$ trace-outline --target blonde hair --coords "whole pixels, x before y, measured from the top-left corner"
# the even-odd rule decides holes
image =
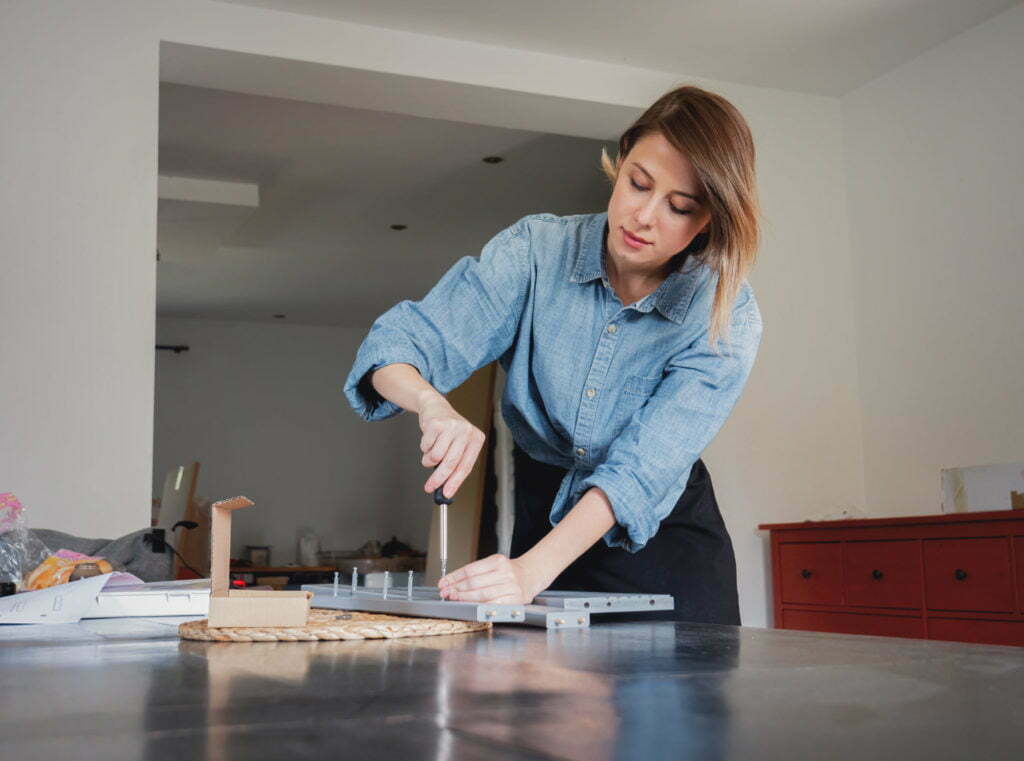
[[[617,181],[619,169],[633,146],[647,134],[659,132],[690,160],[703,186],[704,203],[710,208],[711,218],[707,230],[697,235],[681,255],[698,257],[719,275],[711,314],[709,337],[712,346],[722,337],[728,337],[731,311],[736,296],[755,259],[759,241],[759,211],[755,175],[755,151],[752,136],[745,119],[731,103],[721,96],[694,86],[682,86],[663,95],[618,138],[618,153],[614,165],[603,148],[600,165],[613,184]]]

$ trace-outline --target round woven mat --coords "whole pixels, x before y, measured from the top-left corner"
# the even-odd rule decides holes
[[[491,623],[438,619],[412,618],[362,612],[313,608],[310,613],[307,625],[300,627],[238,627],[208,628],[206,619],[182,623],[179,627],[179,636],[183,639],[205,641],[236,642],[305,641],[328,640],[355,640],[385,638],[421,637],[474,632],[491,629]]]

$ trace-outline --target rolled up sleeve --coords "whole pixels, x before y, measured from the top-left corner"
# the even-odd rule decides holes
[[[631,552],[640,550],[657,531],[660,523],[671,511],[684,490],[691,467],[728,418],[745,385],[758,350],[762,331],[761,317],[750,286],[745,283],[734,304],[729,342],[721,345],[719,354],[709,346],[706,330],[686,349],[673,357],[653,394],[634,415],[610,446],[604,460],[591,474],[580,481],[573,498],[573,503],[590,487],[599,487],[610,500],[617,523],[603,538],[610,547],[620,546]]]
[[[466,256],[456,262],[421,301],[401,301],[377,319],[359,349],[354,363],[344,385],[344,392],[353,409],[367,421],[384,419],[402,413],[401,408],[380,396],[370,382],[370,374],[378,368],[394,363],[406,363],[415,367],[425,379],[441,393],[446,393],[459,385],[476,370],[499,357],[514,341],[531,277],[529,219],[525,217],[492,238],[483,248],[479,257]]]

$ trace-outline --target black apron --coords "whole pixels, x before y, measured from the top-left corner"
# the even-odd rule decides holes
[[[734,556],[731,541],[716,501],[710,476],[702,460],[698,459],[693,466],[685,489],[670,514],[663,519],[656,534],[635,554],[621,548],[609,548],[602,538],[576,560],[549,587],[553,589],[624,593],[669,594],[675,598],[675,611],[603,615],[597,620],[672,620],[740,625]],[[516,446],[514,450],[515,482],[515,522],[511,550],[511,557],[518,557],[530,549],[551,530],[549,512],[566,470],[534,460]]]

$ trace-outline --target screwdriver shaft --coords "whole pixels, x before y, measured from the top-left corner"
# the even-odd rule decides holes
[[[447,504],[439,504],[440,511],[439,516],[440,552],[439,550],[440,560],[440,572],[442,577],[447,574],[448,547]]]

